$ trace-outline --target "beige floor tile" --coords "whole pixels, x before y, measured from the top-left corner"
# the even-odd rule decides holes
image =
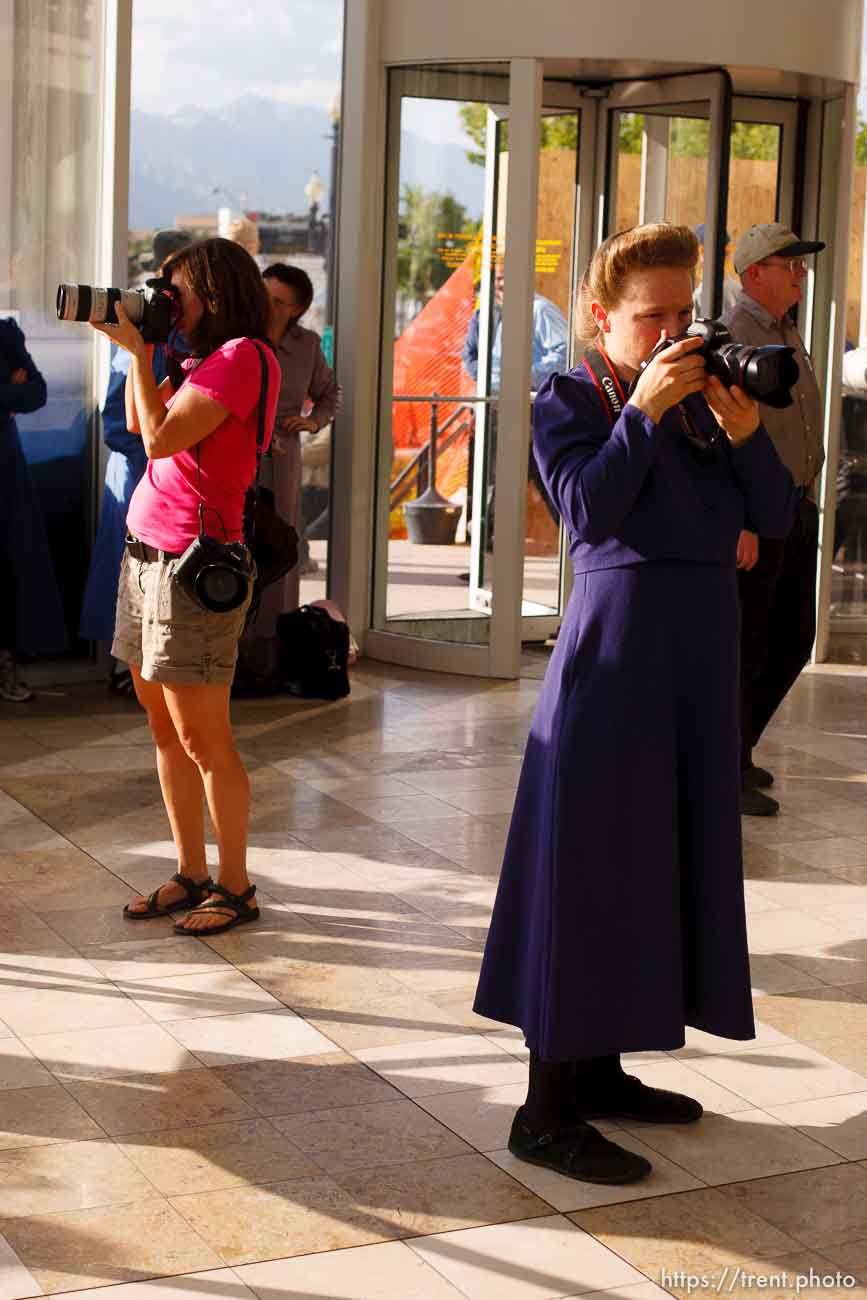
[[[488,768],[458,769],[424,773],[420,772],[408,773],[402,780],[408,785],[414,788],[447,800],[450,791],[478,791],[508,787],[513,788],[517,784],[518,768],[511,766],[501,766]]]
[[[93,1118],[111,1135],[175,1129],[182,1124],[197,1124],[206,1119],[217,1122],[251,1117],[251,1107],[210,1071],[200,1068],[172,1074],[141,1074],[89,1080],[66,1080],[69,1090]]]
[[[264,1011],[198,1018],[164,1023],[165,1029],[201,1061],[208,1066],[240,1064],[246,1061],[269,1060],[334,1052],[335,1044],[306,1021],[286,1009],[278,1012]]]
[[[867,1078],[867,1033],[840,1037],[821,1038],[817,1037],[813,1045],[815,1049],[832,1061]]]
[[[721,1189],[698,1190],[672,1196],[662,1196],[639,1203],[608,1205],[569,1214],[571,1219],[654,1281],[660,1281],[663,1270],[681,1269],[691,1273],[713,1274],[733,1263],[749,1271],[769,1273],[768,1262],[801,1249],[794,1238],[736,1202]]]
[[[856,1277],[857,1281],[863,1286],[867,1283],[867,1238],[840,1245],[823,1248],[823,1255],[836,1268]]]
[[[129,938],[111,943],[88,942],[81,954],[106,978],[113,981],[136,981],[195,974],[207,969],[224,967],[224,960],[206,944],[191,944],[188,939],[171,934],[171,936],[148,939]],[[126,935],[130,930],[130,923],[126,922]]]
[[[859,940],[845,940],[829,946],[800,950],[785,956],[785,964],[831,986],[841,987],[867,980],[867,950]],[[772,992],[786,990],[766,990]]]
[[[328,1173],[418,1161],[467,1153],[469,1149],[464,1142],[411,1101],[390,1101],[274,1119],[273,1125]]]
[[[526,1095],[526,1084],[518,1084],[439,1094],[418,1098],[416,1103],[476,1149],[482,1152],[500,1151],[507,1146],[510,1129],[516,1111],[524,1102]]]
[[[867,897],[861,904],[821,906],[815,909],[816,918],[823,923],[832,925],[840,937],[855,939],[862,941],[867,940]]]
[[[146,1014],[120,991],[104,979],[96,968],[80,957],[63,954],[39,955],[20,955],[3,953],[0,957],[0,979],[3,985],[3,1020],[19,1035],[48,1034],[61,1029],[87,1030],[118,1026],[135,1026],[149,1023]]]
[[[192,1230],[187,1222],[163,1200],[156,1197],[136,1203],[134,1214],[128,1205],[112,1206],[17,1219],[0,1218],[0,1230],[47,1294],[163,1275],[168,1276],[219,1267],[222,1261]]]
[[[412,1240],[409,1247],[453,1283],[470,1300],[544,1300],[645,1283],[644,1275],[560,1215],[524,1221],[476,1228]]]
[[[25,1267],[5,1238],[0,1235],[0,1300],[19,1300],[24,1297],[42,1296],[43,1291],[37,1280]]]
[[[53,1074],[62,1079],[110,1079],[128,1074],[174,1072],[197,1068],[200,1063],[161,1027],[150,1022],[141,1012],[144,1021],[133,1026],[37,1035],[25,1038],[27,1046]]]
[[[0,1042],[0,1091],[11,1089],[31,1089],[55,1084],[56,1081],[52,1075],[23,1043],[16,1038],[4,1037]]]
[[[854,838],[838,835],[831,835],[814,842],[797,840],[787,844],[781,842],[780,846],[787,855],[799,861],[822,870],[829,871],[838,866],[857,866],[867,864],[867,846]]]
[[[739,1206],[770,1223],[808,1248],[820,1250],[867,1238],[867,1170],[858,1165],[841,1165],[836,1167],[793,1173],[774,1178],[757,1178],[730,1186],[724,1190]]]
[[[725,1115],[748,1109],[751,1105],[746,1099],[718,1084],[692,1067],[688,1060],[668,1060],[626,1063],[627,1073],[637,1076],[648,1086],[685,1094],[700,1102],[707,1114]]]
[[[435,993],[426,998],[405,989],[400,993],[376,998],[373,1008],[335,1009],[323,1013],[305,1009],[305,1013],[318,1030],[347,1052],[358,1053],[372,1048],[440,1039],[444,1036],[482,1028],[489,1023],[465,1013],[468,1005],[466,988],[450,994]],[[458,1010],[453,1003],[457,997],[462,1009]]]
[[[11,955],[24,955],[62,945],[63,941],[56,931],[51,928],[45,920],[21,905],[7,899],[0,907],[0,952],[11,959]]]
[[[58,1086],[14,1089],[5,1093],[0,1104],[0,1151],[103,1137],[103,1131],[66,1090]]]
[[[789,1042],[788,1038],[778,1030],[756,1019],[755,1028],[755,1037],[750,1040],[735,1040],[712,1035],[687,1025],[685,1036],[685,1046],[669,1054],[674,1058],[686,1060],[707,1056],[747,1054],[759,1047],[773,1046]]]
[[[822,872],[819,880],[804,882],[791,880],[747,881],[748,893],[763,896],[768,902],[781,908],[803,909],[809,912],[816,907],[853,904],[863,900],[864,894],[860,886],[848,883],[828,872]]]
[[[511,786],[501,786],[493,789],[465,789],[443,792],[440,797],[449,804],[460,810],[466,811],[474,815],[483,814],[511,814],[515,800],[515,789]]]
[[[473,1088],[526,1082],[526,1066],[480,1035],[466,1035],[457,1037],[364,1050],[357,1053],[358,1057],[411,1098]]]
[[[78,1290],[73,1293],[76,1300],[196,1300],[200,1297],[214,1300],[253,1300],[254,1293],[245,1286],[231,1269],[225,1268],[197,1273],[188,1273],[175,1277],[166,1277],[151,1281],[140,1281]]]
[[[829,839],[827,830],[805,819],[787,815],[770,818],[745,817],[742,823],[744,843],[763,845],[769,847],[780,847],[789,857],[795,857],[790,851],[791,844],[805,844],[811,841]],[[796,858],[797,861],[807,861],[802,858]]]
[[[817,987],[822,983],[821,977],[788,958],[782,960],[770,954],[753,953],[750,957],[751,985],[754,994],[779,994],[793,992],[806,988]]]
[[[784,880],[805,883],[825,883],[828,873],[809,866],[788,855],[784,849],[745,841],[743,847],[743,854],[745,879],[752,882]]]
[[[621,1146],[642,1156],[651,1162],[653,1172],[644,1179],[632,1184],[606,1186],[569,1179],[558,1173],[517,1159],[507,1150],[489,1152],[489,1159],[560,1212],[576,1211],[587,1207],[659,1198],[705,1186],[702,1182],[652,1149],[636,1134],[607,1127],[607,1136]]]
[[[867,1090],[867,1078],[841,1066],[807,1046],[789,1042],[778,1046],[758,1047],[751,1052],[737,1055],[696,1058],[692,1063],[695,1069],[742,1096],[755,1106],[761,1107]]]
[[[64,847],[51,850],[0,853],[0,882],[17,884],[20,888],[34,879],[40,883],[52,878],[56,883],[63,873],[69,871],[74,873],[82,869],[91,870],[95,867],[93,859],[69,842],[65,842]],[[4,776],[0,770],[0,781]]]
[[[767,1108],[768,1113],[837,1153],[847,1160],[867,1160],[867,1092],[862,1092]]]
[[[240,972],[225,966],[221,969],[162,979],[124,981],[118,986],[156,1022],[176,1021],[211,1016],[218,1016],[280,1008],[280,1002],[260,986]]]
[[[125,916],[121,905],[116,902],[110,906],[92,907],[77,906],[67,910],[47,910],[41,914],[43,920],[68,942],[81,950],[93,945],[104,945],[126,942],[132,935],[141,946],[174,938],[173,925],[180,918],[173,916],[152,918],[145,923],[132,922]],[[166,871],[159,871],[144,892],[165,882]],[[125,903],[135,898],[140,885],[129,888],[124,884],[127,893],[121,901]],[[89,958],[89,953],[81,953]]]
[[[774,911],[749,916],[747,920],[748,939],[750,952],[769,953],[786,956],[789,951],[832,944],[839,939],[839,929],[827,920],[819,920],[816,915],[801,909],[779,909]]]
[[[386,1242],[290,1259],[282,1259],[240,1266],[234,1272],[262,1300],[274,1300],[278,1297],[304,1297],[308,1300],[405,1300],[460,1300],[462,1294],[434,1269],[402,1242]]]
[[[94,863],[89,866],[80,866],[57,872],[35,872],[27,882],[13,882],[9,887],[9,894],[39,914],[78,908],[98,907],[125,904],[132,895],[130,888],[105,868]]]
[[[391,1225],[400,1236],[412,1236],[533,1217],[550,1212],[544,1202],[481,1155],[469,1154],[335,1174],[335,1178],[357,1205],[378,1222]]]
[[[637,1125],[622,1120],[623,1126],[638,1135],[648,1145],[708,1185],[731,1183],[747,1178],[763,1178],[837,1163],[839,1158],[833,1151],[792,1128],[763,1111],[752,1109],[724,1115],[707,1114],[698,1124],[674,1126]]]
[[[3,1218],[19,1218],[146,1199],[152,1194],[151,1186],[111,1141],[103,1138],[0,1152],[0,1185],[3,1189]]]
[[[162,1195],[172,1196],[218,1190],[232,1187],[319,1176],[321,1168],[304,1154],[288,1137],[282,1135],[269,1120],[248,1119],[225,1123],[209,1123],[165,1131],[128,1135],[118,1142],[118,1147]]]
[[[399,1099],[401,1095],[373,1071],[344,1053],[325,1054],[277,1061],[266,1061],[213,1069],[212,1073],[248,1104],[260,1116],[284,1116]]]
[[[816,1041],[850,1034],[867,1036],[867,1003],[856,996],[857,986],[839,987],[826,986],[819,989],[803,990],[792,996],[763,996],[754,999],[755,1014],[787,1036],[802,1043],[813,1045]]]
[[[324,1176],[318,1178],[293,1180],[260,1187],[247,1187],[172,1198],[171,1204],[227,1264],[242,1264],[332,1250],[396,1238],[400,1233],[385,1217],[369,1213],[356,1199],[333,1180]]]

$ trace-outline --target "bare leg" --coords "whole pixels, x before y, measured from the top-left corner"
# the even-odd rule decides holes
[[[176,848],[179,872],[199,882],[207,878],[205,851],[202,778],[199,769],[183,747],[166,704],[163,685],[143,681],[139,667],[130,666],[136,694],[147,714],[149,726],[155,742],[160,785]],[[184,897],[184,888],[171,881],[160,889],[158,899],[160,906],[168,906]],[[131,911],[143,911],[148,900],[139,897],[129,904]]]
[[[229,716],[230,686],[198,684],[167,685],[163,687],[166,706],[183,748],[200,773],[219,849],[219,883],[234,894],[242,894],[250,884],[246,869],[246,850],[250,795],[249,779],[234,743]],[[185,929],[205,931],[228,920],[231,912],[199,915],[191,914],[184,923]]]

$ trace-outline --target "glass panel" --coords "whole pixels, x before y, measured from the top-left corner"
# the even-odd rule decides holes
[[[93,334],[88,327],[57,323],[55,316],[56,288],[60,281],[93,281],[96,264],[102,146],[100,127],[103,104],[103,4],[57,4],[55,0],[29,0],[12,6],[13,39],[0,53],[2,93],[10,99],[0,118],[0,167],[12,179],[0,202],[0,316],[14,315],[25,335],[27,347],[47,384],[47,402],[40,410],[16,417],[20,438],[44,521],[71,642],[76,643],[79,612],[88,559],[93,487],[91,439]],[[57,640],[52,629],[42,650],[58,649],[63,639],[62,627]]]
[[[532,348],[533,368],[531,383],[535,391],[550,373],[568,370],[570,351],[570,314],[577,191],[576,187],[580,114],[576,112],[543,116],[541,128],[537,214],[536,289],[534,304]],[[548,499],[530,448],[524,554],[523,615],[560,613],[560,520]],[[532,636],[532,624],[525,624],[525,638]]]
[[[623,230],[644,221],[667,221],[695,226],[704,220],[708,178],[709,152],[709,122],[707,117],[672,115],[654,112],[615,112],[613,125],[617,154],[617,182],[609,233]]]
[[[502,79],[502,103],[494,112],[486,99],[469,97],[479,81],[467,77],[468,98],[405,96],[399,104],[399,140],[391,144],[397,170],[397,211],[391,214],[395,288],[393,353],[386,352],[382,363],[392,368],[392,407],[385,434],[391,442],[380,450],[380,492],[388,495],[388,539],[380,539],[379,554],[385,561],[385,628],[424,636],[479,644],[489,641],[490,600],[474,596],[469,583],[472,532],[477,529],[484,557],[486,517],[493,500],[492,483],[474,491],[474,473],[480,485],[489,478],[486,443],[496,437],[495,416],[498,364],[500,254],[505,238],[505,166],[500,176],[500,159],[508,145],[502,106],[508,95],[508,80]],[[385,510],[379,509],[380,527],[384,527]]]
[[[830,595],[830,634],[828,657],[835,662],[867,664],[867,326],[865,290],[864,245],[867,226],[867,144],[863,127],[857,137],[851,214],[846,323],[846,352],[843,359],[843,383],[840,419],[839,465],[836,480],[836,505]],[[834,164],[824,154],[830,132],[826,130],[823,142],[823,196],[827,168]],[[834,114],[829,127],[834,130],[841,108],[832,104],[826,111]],[[817,257],[817,274],[822,269]]]
[[[732,261],[734,248],[743,233],[753,224],[774,221],[777,215],[782,127],[777,124],[740,121],[734,121],[732,131],[728,198],[727,235],[723,293],[723,311],[732,304],[741,289]]]

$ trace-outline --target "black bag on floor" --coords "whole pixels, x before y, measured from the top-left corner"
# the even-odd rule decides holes
[[[320,605],[304,605],[277,618],[277,632],[280,649],[279,675],[283,688],[300,697],[335,700],[350,694],[350,686],[347,668],[350,642],[349,625],[334,618]]]

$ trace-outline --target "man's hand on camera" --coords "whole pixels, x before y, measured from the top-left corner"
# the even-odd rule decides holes
[[[705,385],[705,398],[718,423],[723,429],[733,446],[738,446],[746,442],[756,431],[760,422],[758,403],[750,399],[737,385],[727,388],[716,376],[708,376]]]
[[[704,390],[706,376],[703,358],[695,353],[704,345],[701,338],[685,338],[658,353],[642,372],[628,402],[646,415],[657,424],[667,411],[689,395]],[[663,330],[661,338],[667,339],[667,332]]]
[[[314,421],[308,418],[300,416],[293,416],[285,417],[281,425],[282,429],[287,433],[316,432],[318,428]]]
[[[118,325],[91,324],[93,329],[103,334],[112,342],[133,356],[147,357],[147,350],[141,333],[130,320],[120,300],[115,303],[115,309]]]
[[[10,375],[10,381],[14,384],[22,384],[28,382],[28,374],[26,370],[22,368],[18,368]]]
[[[738,570],[749,571],[757,564],[759,550],[759,541],[757,533],[747,530],[742,530],[739,536],[736,555],[736,566]]]

